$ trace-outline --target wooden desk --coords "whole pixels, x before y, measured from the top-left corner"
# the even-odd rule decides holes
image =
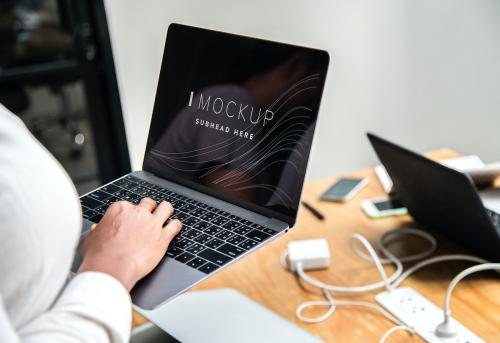
[[[339,307],[334,315],[324,322],[317,324],[301,323],[295,316],[296,307],[305,300],[324,300],[316,288],[308,287],[302,288],[293,275],[283,270],[279,262],[279,256],[291,240],[326,238],[329,242],[332,260],[329,270],[310,273],[326,282],[338,285],[360,285],[379,281],[380,277],[373,265],[362,260],[351,251],[348,242],[352,232],[359,232],[374,242],[384,231],[401,226],[415,226],[409,217],[405,217],[371,220],[362,213],[359,203],[364,199],[383,197],[384,193],[372,168],[351,172],[349,176],[369,176],[370,184],[352,200],[345,204],[341,204],[317,201],[318,195],[332,184],[336,177],[310,182],[306,185],[303,197],[327,216],[324,221],[319,221],[308,211],[301,206],[295,227],[287,234],[197,286],[192,290],[202,290],[218,288],[233,288],[328,342],[378,342],[384,332],[394,325],[383,317],[367,309]],[[454,292],[452,302],[453,316],[488,342],[498,342],[500,338],[500,279],[492,273],[482,273],[464,280]],[[448,262],[427,267],[406,280],[403,285],[413,287],[441,307],[446,289],[452,277],[471,264],[456,262]],[[438,236],[438,253],[452,252],[457,253],[466,251]],[[422,342],[417,336],[411,337],[406,332],[398,332],[391,335],[390,342]],[[356,295],[337,294],[336,299],[354,299],[374,302],[375,292]],[[428,155],[435,159],[458,156],[450,150],[441,150]],[[394,248],[407,251],[419,249],[421,242],[413,241]],[[146,319],[134,314],[134,326],[143,323]],[[393,273],[394,267],[386,266],[387,273]]]

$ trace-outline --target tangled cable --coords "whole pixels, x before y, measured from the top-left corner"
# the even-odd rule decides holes
[[[321,289],[326,300],[308,301],[300,304],[296,310],[296,316],[302,321],[309,323],[319,323],[331,317],[338,306],[359,306],[375,310],[396,325],[385,333],[380,342],[384,342],[394,331],[403,330],[414,333],[414,329],[407,326],[392,315],[376,304],[364,301],[345,301],[335,300],[330,292],[345,293],[362,293],[384,288],[389,292],[398,287],[407,277],[424,267],[436,263],[447,261],[466,261],[480,263],[488,263],[484,259],[474,256],[458,254],[444,255],[423,259],[433,254],[437,247],[437,241],[433,236],[423,231],[411,228],[402,228],[389,231],[380,236],[376,243],[378,249],[384,257],[379,256],[368,240],[360,234],[355,233],[351,236],[350,243],[351,248],[356,255],[365,260],[374,264],[382,280],[371,284],[355,286],[344,286],[327,284],[309,275],[305,272],[301,263],[297,264],[296,273],[304,282]],[[429,242],[429,246],[426,250],[412,255],[397,257],[388,249],[388,245],[404,236],[418,236]],[[307,308],[318,307],[328,307],[325,313],[317,317],[308,317],[302,314]],[[280,263],[287,271],[291,272],[287,260],[287,250],[280,255]],[[393,264],[396,269],[389,277],[382,266],[386,264]],[[422,260],[404,272],[403,263],[417,261]],[[361,251],[355,243],[360,243],[366,252]],[[449,293],[445,304],[449,304]],[[446,305],[447,310],[450,305]]]

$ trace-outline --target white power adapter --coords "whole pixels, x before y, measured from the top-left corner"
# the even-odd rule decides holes
[[[330,261],[330,256],[328,244],[325,239],[314,239],[310,240],[291,241],[288,245],[287,254],[288,266],[290,270],[295,271],[297,270],[297,266],[300,262],[304,271],[309,270],[328,268]]]

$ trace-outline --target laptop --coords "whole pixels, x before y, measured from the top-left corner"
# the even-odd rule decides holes
[[[100,220],[111,203],[122,200],[138,203],[141,198],[149,197],[158,202],[165,200],[171,202],[175,210],[173,217],[182,221],[183,228],[170,245],[166,255],[153,272],[139,282],[131,292],[133,304],[143,309],[152,309],[227,267],[285,233],[295,222],[329,61],[328,52],[320,50],[171,23],[168,29],[142,170],[133,172],[80,197],[84,220],[84,232]]]
[[[500,214],[484,206],[477,189],[470,177],[466,174],[450,168],[372,134],[368,133],[367,135],[376,153],[392,179],[398,196],[415,220],[424,226],[439,233],[472,250],[475,254],[496,262],[500,261]]]

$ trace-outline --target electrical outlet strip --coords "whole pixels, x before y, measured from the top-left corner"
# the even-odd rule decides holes
[[[377,302],[406,325],[414,329],[417,334],[426,341],[432,343],[484,343],[484,341],[460,323],[452,318],[451,323],[458,333],[452,338],[444,338],[436,336],[435,331],[436,327],[443,321],[443,310],[438,307],[425,297],[412,288],[404,287],[394,289],[390,292],[384,292],[379,294],[374,298]]]

